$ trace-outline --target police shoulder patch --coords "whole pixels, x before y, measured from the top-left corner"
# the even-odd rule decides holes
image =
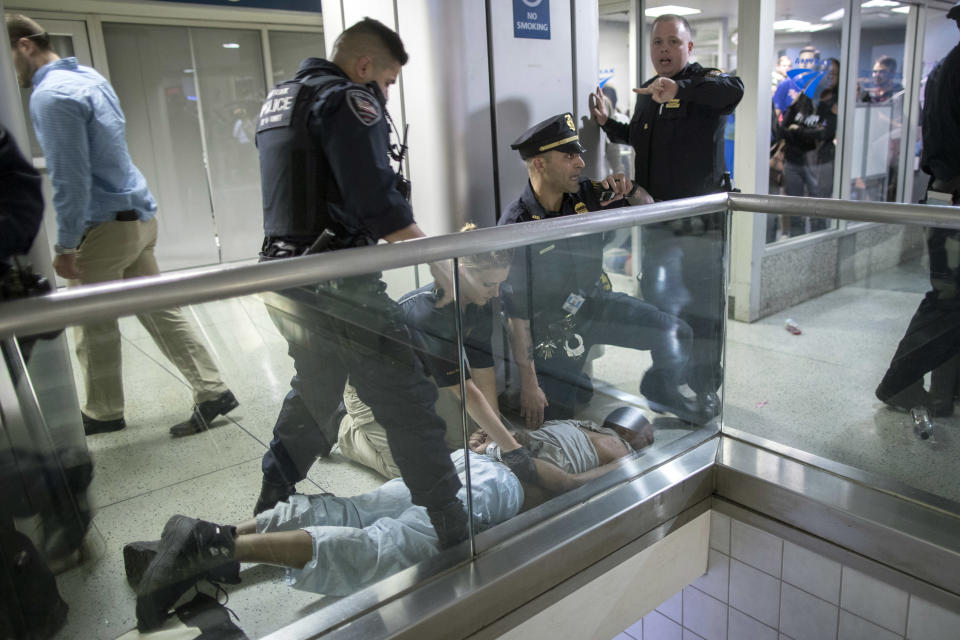
[[[375,98],[365,91],[357,89],[351,89],[346,92],[346,101],[350,109],[360,122],[366,126],[371,126],[381,120],[382,116],[382,111],[379,104]]]
[[[588,206],[582,202],[577,202],[574,207],[575,213],[579,214],[583,214],[588,212]]]
[[[720,77],[726,75],[721,69],[715,68],[711,68],[706,71],[706,75],[710,77]]]

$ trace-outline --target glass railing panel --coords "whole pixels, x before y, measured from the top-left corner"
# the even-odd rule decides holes
[[[692,446],[713,434],[718,423],[723,314],[723,246],[725,214],[719,213],[645,226],[626,226],[611,231],[539,242],[509,250],[473,254],[459,259],[462,324],[471,379],[467,383],[471,451],[508,463],[523,484],[523,523],[505,525],[504,536],[572,504],[562,496],[576,490],[577,501],[662,462],[669,452]],[[532,473],[517,447],[526,449],[536,471]]]
[[[408,587],[421,577],[468,559],[471,545],[460,544],[437,559],[439,542],[427,510],[414,508],[410,491],[447,519],[445,535],[460,541],[468,531],[460,471],[464,433],[457,397],[437,403],[438,391],[428,372],[449,369],[426,351],[431,340],[409,320],[417,309],[429,316],[436,332],[453,337],[452,352],[457,355],[454,301],[440,317],[432,313],[432,278],[429,268],[406,267],[387,272],[184,307],[66,328],[62,338],[76,377],[59,390],[73,399],[72,409],[40,407],[58,419],[60,437],[86,445],[93,462],[93,480],[76,492],[95,513],[87,537],[100,532],[99,553],[65,566],[54,566],[59,595],[70,608],[58,637],[115,638],[134,628],[171,628],[178,620],[165,612],[195,601],[194,580],[202,593],[216,594],[206,577],[224,584],[240,627],[251,637],[262,637],[330,603],[428,558],[432,567],[385,588],[387,594]],[[190,546],[193,570],[186,572],[153,562],[157,538],[170,557]],[[51,385],[49,367],[21,377],[40,389]],[[277,505],[253,519],[255,505],[273,489]],[[202,559],[213,548],[242,564]],[[52,345],[42,340],[34,346],[34,359]],[[26,530],[43,554],[45,539]],[[216,524],[195,525],[175,513]],[[450,261],[437,263],[450,279]],[[8,402],[4,401],[4,431],[7,436]],[[398,305],[412,291],[416,303]],[[31,470],[19,467],[24,483]],[[80,410],[98,422],[82,421]]]
[[[779,258],[788,268],[765,262],[762,283],[777,295],[761,295],[762,317],[753,323],[728,321],[724,425],[894,482],[889,486],[918,489],[954,501],[960,500],[955,437],[954,399],[957,395],[956,336],[957,232],[910,225],[876,225],[832,242],[794,251]],[[922,415],[910,415],[917,408],[924,407],[934,427],[930,429]]]
[[[719,392],[722,339],[725,214],[715,213],[669,222],[564,237],[511,249],[183,307],[66,327],[58,345],[74,374],[56,384],[70,406],[39,405],[75,442],[85,443],[93,462],[93,480],[79,491],[94,513],[89,529],[102,536],[101,551],[58,570],[57,587],[70,612],[60,633],[67,637],[115,638],[134,628],[176,625],[172,610],[194,601],[197,591],[215,594],[207,579],[223,584],[242,630],[257,638],[337,602],[330,616],[354,615],[596,493],[656,466],[718,432],[719,402],[703,404],[708,392]],[[545,419],[562,419],[565,431],[553,431],[524,407],[524,353],[531,353],[535,384],[544,394]],[[155,558],[156,539],[168,560],[189,547],[191,570],[173,569]],[[48,366],[25,376],[36,390],[51,386]],[[442,551],[436,525],[447,539],[460,540],[471,529],[481,535]],[[531,452],[531,459],[515,454],[516,444]],[[200,526],[175,514],[214,523]]]

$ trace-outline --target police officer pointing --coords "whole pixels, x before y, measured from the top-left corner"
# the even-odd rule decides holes
[[[688,61],[694,47],[689,23],[681,16],[668,14],[657,17],[652,25],[650,55],[657,75],[634,92],[639,93],[633,119],[626,125],[609,118],[599,92],[591,96],[591,113],[613,142],[629,143],[635,149],[635,182],[646,189],[655,200],[660,201],[720,192],[724,170],[723,145],[724,122],[743,97],[743,82],[738,78]],[[723,309],[723,276],[724,218],[722,212],[679,221],[646,225],[642,235],[642,291],[644,300],[685,321],[693,331],[694,346],[685,381],[696,392],[702,416],[707,419],[718,411],[717,391],[722,377],[721,364]]]
[[[257,139],[261,163],[265,237],[261,259],[269,260],[375,244],[381,239],[393,242],[422,237],[406,197],[406,182],[390,167],[390,126],[384,103],[408,56],[398,35],[380,22],[367,18],[344,31],[334,44],[332,60],[306,58],[292,81],[281,83],[269,93],[258,118]],[[296,373],[277,420],[269,450],[263,458],[263,487],[255,509],[258,513],[290,495],[317,455],[326,455],[336,438],[337,410],[347,377],[386,430],[388,443],[415,504],[426,507],[442,546],[452,545],[467,537],[466,514],[457,493],[461,486],[444,442],[445,425],[433,409],[438,394],[413,351],[398,306],[385,293],[386,286],[378,273],[284,291],[267,299],[269,313],[288,342]],[[432,266],[437,283],[449,293],[450,274]]]

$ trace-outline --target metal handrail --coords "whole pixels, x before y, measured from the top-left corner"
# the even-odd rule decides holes
[[[451,234],[386,245],[358,248],[294,259],[242,265],[220,265],[141,278],[72,288],[42,297],[0,304],[0,339],[16,335],[24,335],[160,309],[289,288],[502,249],[513,248],[562,238],[603,232],[635,225],[673,220],[693,215],[727,210],[727,194],[714,194],[696,198],[658,203],[654,205],[619,208],[609,212],[563,217],[502,227],[479,229],[468,234]]]
[[[260,264],[220,265],[149,277],[73,288],[43,297],[0,304],[0,339],[154,310],[283,289],[363,274],[466,256],[492,250],[520,247],[534,243],[677,219],[717,211],[769,213],[874,222],[936,226],[960,229],[960,213],[956,208],[892,203],[881,203],[734,193],[723,193],[626,208],[584,216],[572,216],[473,231],[469,235],[452,234],[387,245],[352,249],[302,258]]]
[[[931,226],[960,229],[960,210],[956,207],[816,198],[734,193],[729,193],[728,198],[728,207],[731,212],[756,213],[839,219],[853,221]]]

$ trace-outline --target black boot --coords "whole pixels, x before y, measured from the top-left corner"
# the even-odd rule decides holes
[[[287,483],[278,484],[271,482],[264,478],[262,481],[261,490],[254,508],[254,517],[265,511],[271,509],[279,502],[285,502],[289,497],[295,493],[295,486]]]
[[[0,529],[0,638],[22,638],[30,640],[45,640],[52,637],[66,622],[68,607],[60,596],[54,575],[45,564],[29,538],[13,529]]]
[[[439,508],[428,508],[427,513],[438,536],[441,549],[449,548],[467,539],[468,535],[467,516],[463,503],[459,499],[455,500]]]

